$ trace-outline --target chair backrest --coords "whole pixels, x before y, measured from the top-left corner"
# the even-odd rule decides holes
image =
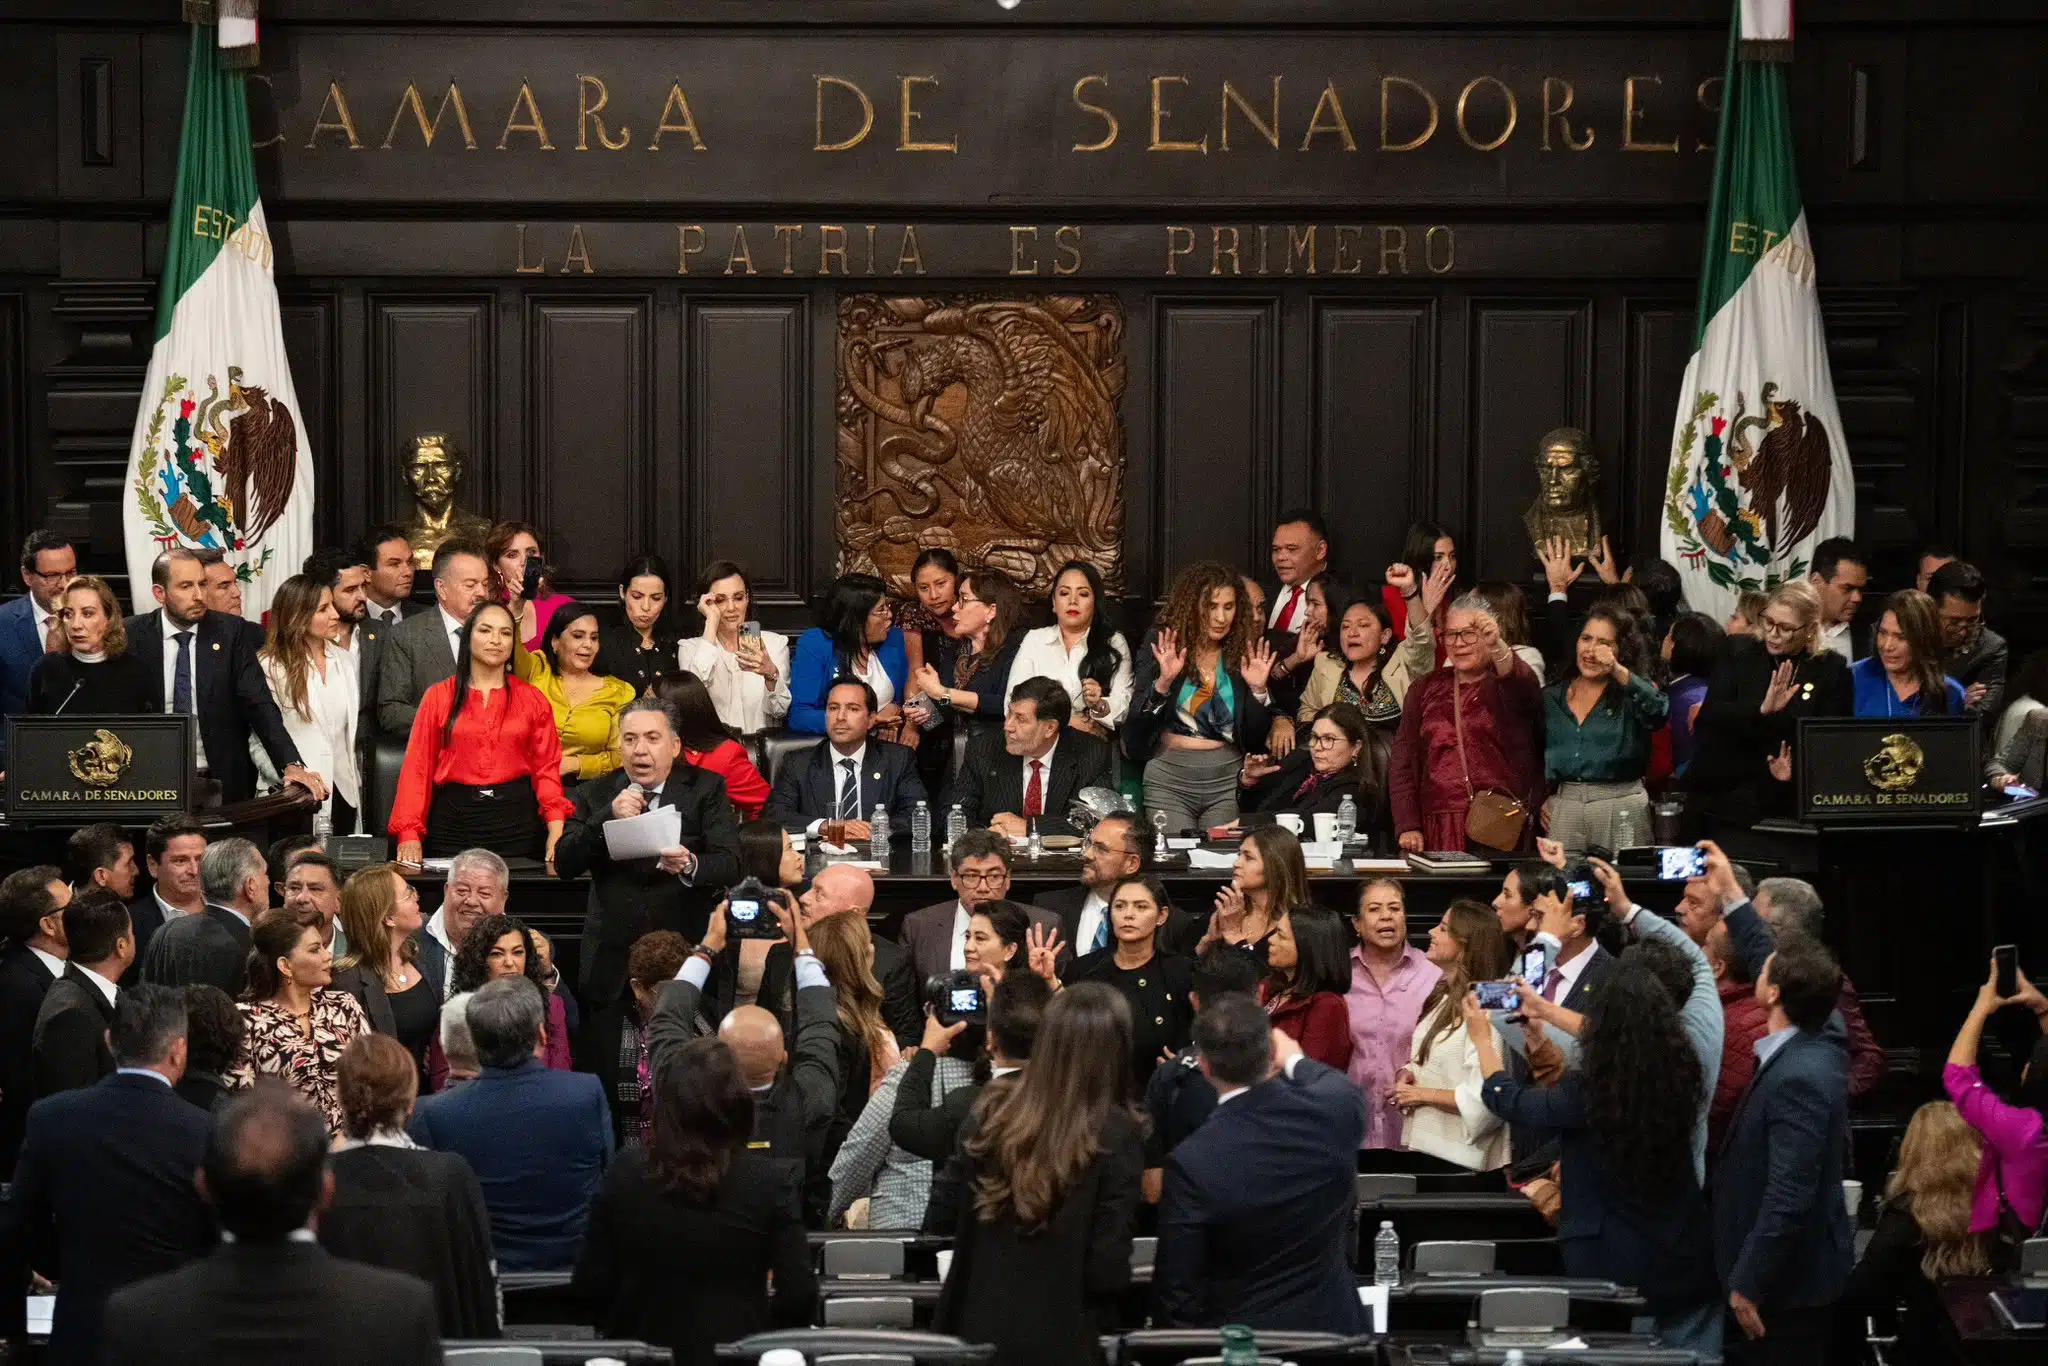
[[[905,1247],[902,1241],[882,1239],[834,1239],[823,1243],[822,1260],[823,1275],[828,1278],[865,1279],[889,1279],[902,1277],[905,1272]]]
[[[763,732],[760,742],[765,759],[764,775],[772,784],[781,767],[793,757],[819,744],[825,743],[821,735],[801,734],[785,730]]]
[[[1131,1265],[1134,1270],[1138,1270],[1152,1267],[1156,1261],[1158,1239],[1154,1237],[1134,1237],[1132,1241],[1131,1256]]]
[[[854,1356],[913,1361],[921,1366],[982,1366],[990,1360],[995,1350],[993,1344],[969,1344],[956,1337],[917,1331],[840,1328],[783,1329],[755,1334],[736,1342],[720,1343],[715,1350],[716,1360],[729,1366],[753,1366],[769,1350],[788,1349],[801,1352],[814,1363],[836,1356]]]
[[[364,829],[373,832],[387,831],[391,812],[402,771],[409,736],[379,733],[367,742],[368,759],[361,776],[363,803]]]
[[[915,1366],[915,1357],[905,1355],[867,1353],[821,1354],[812,1359],[812,1366]]]
[[[1480,1292],[1478,1309],[1478,1326],[1482,1332],[1505,1330],[1529,1331],[1558,1329],[1568,1325],[1570,1317],[1570,1294],[1565,1289],[1546,1287],[1503,1287]]]
[[[2024,1242],[2020,1251],[2020,1262],[2019,1269],[2022,1275],[2031,1277],[2035,1276],[2048,1275],[2048,1238],[2032,1238]]]
[[[1354,1181],[1355,1199],[1361,1203],[1376,1201],[1392,1196],[1413,1195],[1417,1193],[1417,1176],[1409,1173],[1382,1173],[1368,1172],[1357,1174]]]
[[[822,1326],[829,1328],[910,1328],[914,1325],[914,1303],[908,1296],[843,1296],[826,1298],[823,1305]]]
[[[453,1366],[544,1366],[545,1356],[538,1348],[518,1345],[445,1348],[442,1359]]]
[[[1496,1269],[1495,1246],[1490,1241],[1428,1241],[1414,1244],[1412,1256],[1412,1269],[1419,1274],[1456,1273],[1460,1274],[1489,1273]]]

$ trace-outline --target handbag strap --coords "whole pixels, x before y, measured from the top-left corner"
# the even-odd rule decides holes
[[[1454,703],[1454,729],[1464,782],[1468,796],[1468,804],[1474,799],[1475,795],[1470,775],[1462,724],[1461,687],[1455,670],[1449,670]]]

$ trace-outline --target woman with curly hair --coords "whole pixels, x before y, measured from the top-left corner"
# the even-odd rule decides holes
[[[517,918],[501,914],[484,916],[474,923],[458,947],[451,970],[450,996],[476,991],[487,982],[498,978],[523,977],[530,981],[546,1003],[545,1063],[554,1070],[573,1069],[564,1002],[547,985],[547,968],[534,943],[532,932]],[[431,1088],[438,1092],[447,1079],[448,1064],[437,1039],[429,1050],[428,1067]]]
[[[1244,755],[1263,752],[1271,722],[1268,682],[1275,659],[1260,630],[1260,621],[1236,572],[1223,564],[1200,561],[1177,574],[1157,621],[1154,637],[1137,662],[1130,716],[1124,730],[1125,755],[1144,768],[1145,803],[1153,817],[1163,813],[1169,830],[1203,829],[1230,823],[1239,815],[1238,780]]]
[[[1580,1065],[1549,1088],[1513,1079],[1502,1065],[1501,1047],[1475,991],[1462,996],[1463,1017],[1477,1050],[1485,1106],[1509,1124],[1561,1133],[1559,1247],[1568,1275],[1625,1281],[1643,1294],[1665,1345],[1718,1356],[1724,1307],[1716,1272],[1707,1207],[1692,1161],[1694,1126],[1707,1100],[1704,1070],[1667,988],[1647,963],[1625,956],[1593,1001],[1580,1034]]]

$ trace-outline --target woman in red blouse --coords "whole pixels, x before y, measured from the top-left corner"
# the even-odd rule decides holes
[[[1390,582],[1382,591],[1384,604],[1391,619],[1391,637],[1398,642],[1406,637],[1406,615],[1410,607],[1419,604],[1422,586],[1434,572],[1441,572],[1455,581],[1458,564],[1457,546],[1454,538],[1447,529],[1434,522],[1412,523],[1405,538],[1401,559],[1414,571],[1404,590]],[[1442,635],[1447,607],[1452,595],[1447,586],[1431,624],[1436,633],[1435,658],[1439,668],[1445,662],[1447,650]]]
[[[715,773],[724,778],[728,796],[743,821],[757,819],[770,793],[770,786],[754,764],[745,747],[738,743],[721,721],[706,685],[693,672],[675,671],[662,675],[649,690],[652,695],[669,706],[686,762]]]
[[[1345,995],[1351,983],[1346,929],[1335,912],[1315,905],[1295,905],[1277,920],[1267,944],[1268,974],[1258,990],[1275,1029],[1298,1042],[1304,1055],[1342,1072],[1349,1068],[1353,1047]]]
[[[462,635],[454,677],[433,685],[424,694],[413,726],[389,824],[399,862],[418,863],[422,857],[451,857],[466,848],[482,847],[507,857],[544,857],[552,867],[555,846],[571,808],[560,783],[561,751],[553,711],[545,693],[509,674],[516,626],[505,606],[487,602],[471,613]]]

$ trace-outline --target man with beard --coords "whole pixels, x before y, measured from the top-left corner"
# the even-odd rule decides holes
[[[1074,957],[1111,945],[1108,899],[1119,883],[1138,874],[1142,866],[1143,835],[1134,816],[1120,814],[1103,817],[1089,832],[1083,846],[1079,885],[1037,894],[1033,903],[1058,915],[1062,938]],[[1202,931],[1202,923],[1179,907],[1169,907],[1166,923],[1155,939],[1160,952],[1191,956]]]

